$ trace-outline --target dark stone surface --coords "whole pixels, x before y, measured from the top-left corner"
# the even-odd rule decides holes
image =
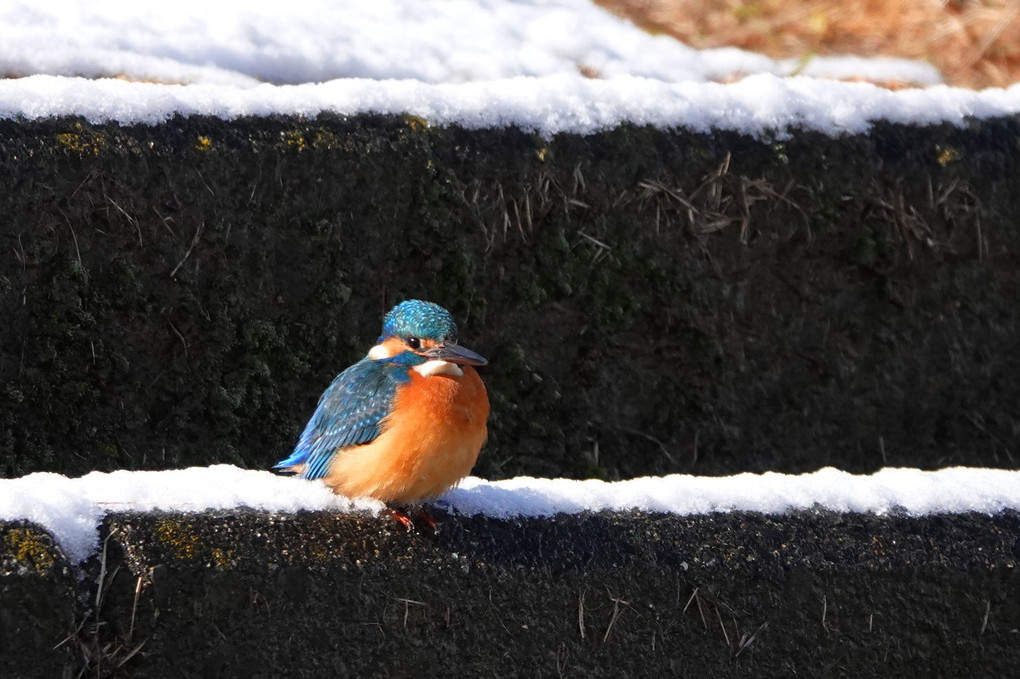
[[[434,515],[441,520],[438,535],[425,530],[409,534],[392,520],[328,513],[281,515],[242,511],[229,514],[115,514],[102,526],[108,553],[88,564],[77,618],[96,623],[80,627],[77,655],[66,664],[70,676],[165,677],[475,676],[654,677],[786,677],[791,676],[1008,677],[1020,663],[1020,514],[938,516],[919,518],[803,512],[781,517],[737,513],[690,517],[611,513],[513,521]],[[59,672],[23,673],[5,676],[59,676]],[[103,591],[98,616],[94,604],[100,581]]]
[[[67,561],[46,532],[31,524],[0,522],[0,677],[7,679],[22,677],[60,677],[73,666],[78,650],[78,639],[75,633],[77,608],[75,597],[79,589]]]
[[[224,462],[264,469],[288,453],[324,386],[376,339],[382,314],[397,300],[419,296],[444,304],[459,318],[464,343],[492,359],[484,374],[492,400],[491,439],[475,471],[489,479],[517,475],[620,478],[670,472],[809,471],[828,464],[860,473],[891,464],[932,468],[954,464],[1018,467],[1020,322],[1014,303],[1020,288],[1020,120],[988,120],[966,128],[877,125],[870,134],[836,139],[802,132],[785,141],[759,142],[730,132],[705,135],[625,126],[590,137],[561,135],[549,141],[517,130],[435,129],[412,117],[315,118],[175,119],[154,127],[93,126],[74,120],[0,122],[0,474],[163,468]]]

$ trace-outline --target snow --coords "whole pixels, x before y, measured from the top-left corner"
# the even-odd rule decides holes
[[[472,129],[514,125],[549,137],[561,132],[588,134],[627,122],[668,128],[682,126],[702,133],[721,128],[766,138],[782,138],[797,127],[833,135],[865,132],[873,121],[963,124],[968,117],[1008,116],[1020,113],[1020,85],[981,92],[945,87],[936,68],[920,62],[889,58],[833,57],[783,61],[732,48],[696,50],[664,35],[651,35],[585,0],[366,0],[337,4],[323,0],[294,0],[288,3],[207,2],[135,3],[119,0],[35,2],[16,0],[0,5],[0,73],[18,77],[0,80],[0,117],[32,120],[55,116],[81,116],[94,123],[157,124],[177,114],[221,117],[375,113],[416,115],[435,125],[458,124]],[[892,91],[865,83],[824,80],[817,75],[907,81],[927,88]]]
[[[849,512],[884,514],[897,509],[914,516],[966,512],[994,513],[1006,509],[1020,508],[1020,471],[957,467],[933,471],[904,468],[885,468],[871,475],[855,475],[829,467],[803,475],[745,473],[724,477],[674,475],[618,481],[547,479],[520,477],[494,483],[470,476],[443,498],[455,511],[465,514],[482,514],[493,517],[541,516],[588,511],[621,511],[634,510],[688,515],[740,511],[781,514],[797,510],[820,508],[843,513]]]
[[[470,476],[437,502],[455,513],[507,519],[518,517],[551,517],[561,513],[635,510],[686,515],[741,511],[777,514],[819,508],[833,511],[883,514],[898,510],[913,516],[967,512],[994,513],[1007,509],[1020,509],[1020,471],[956,467],[933,471],[890,467],[871,475],[855,475],[829,468],[802,475],[746,473],[728,477],[699,477],[685,474],[617,481],[520,478],[492,482]],[[107,512],[128,511],[198,512],[246,507],[266,512],[329,511],[379,511],[383,504],[369,499],[350,500],[333,494],[323,483],[223,465],[156,472],[95,472],[76,479],[50,473],[37,473],[14,479],[0,479],[0,521],[30,521],[50,531],[73,563],[84,560],[99,549],[98,526]]]
[[[649,34],[587,0],[350,0],[340,4],[327,0],[294,0],[284,3],[255,3],[239,0],[181,0],[171,3],[141,3],[122,0],[51,0],[45,3],[17,0],[0,6],[0,71],[20,76],[32,74],[114,76],[173,83],[296,84],[344,78],[416,80],[431,83],[457,83],[580,72],[582,68],[606,78],[637,75],[667,82],[718,80],[752,73],[828,75],[904,80],[924,85],[942,82],[938,70],[926,63],[903,59],[811,58],[805,65],[794,59],[777,61],[758,54],[732,48],[697,51],[668,36]]]
[[[344,497],[334,495],[326,485],[275,475],[269,472],[245,470],[227,464],[156,472],[117,471],[110,473],[94,472],[79,478],[69,478],[55,473],[36,473],[15,479],[0,479],[0,521],[28,520],[51,532],[71,560],[77,563],[95,552],[99,544],[98,527],[107,512],[126,511],[168,511],[191,512],[249,507],[266,511],[293,512],[300,510],[326,510],[379,509],[382,503],[362,499],[353,502]]]
[[[124,123],[158,124],[174,115],[205,115],[226,118],[288,114],[312,117],[323,111],[346,116],[360,113],[411,114],[438,125],[458,124],[469,129],[515,125],[550,137],[561,132],[589,134],[619,125],[623,121],[666,128],[680,126],[701,133],[723,128],[755,136],[786,137],[794,127],[835,135],[866,132],[874,120],[925,125],[946,122],[962,126],[969,117],[1006,116],[1020,114],[1020,86],[976,91],[939,86],[925,90],[891,91],[869,84],[757,75],[729,85],[714,83],[669,83],[643,78],[624,77],[609,81],[561,75],[452,85],[406,81],[337,80],[326,83],[289,86],[261,85],[255,88],[205,85],[177,86],[45,76],[0,81],[0,117],[33,119],[74,114],[95,123],[112,120]]]

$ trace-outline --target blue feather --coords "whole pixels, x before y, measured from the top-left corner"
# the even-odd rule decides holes
[[[390,413],[398,385],[409,382],[408,368],[421,363],[426,359],[408,352],[387,359],[373,360],[367,357],[349,367],[336,377],[320,398],[317,408],[305,428],[294,450],[289,457],[277,463],[276,468],[287,468],[304,464],[301,476],[310,480],[328,475],[330,463],[340,449],[370,443],[380,434],[380,422]]]
[[[419,300],[408,300],[397,305],[385,316],[380,341],[390,337],[424,337],[456,343],[458,336],[457,327],[450,312],[436,304]]]

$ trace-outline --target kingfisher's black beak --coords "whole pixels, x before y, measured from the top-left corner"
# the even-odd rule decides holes
[[[431,360],[441,360],[462,365],[483,366],[487,364],[487,359],[476,353],[464,347],[454,344],[445,344],[424,352],[424,356]]]

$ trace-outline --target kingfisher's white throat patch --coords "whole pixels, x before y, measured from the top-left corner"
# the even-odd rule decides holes
[[[373,360],[379,360],[392,357],[393,355],[390,350],[391,349],[382,343],[372,347],[368,352],[367,357]]]
[[[449,375],[458,377],[463,376],[463,370],[456,364],[451,362],[440,360],[430,360],[413,368],[417,372],[424,377],[428,377],[441,374]]]

